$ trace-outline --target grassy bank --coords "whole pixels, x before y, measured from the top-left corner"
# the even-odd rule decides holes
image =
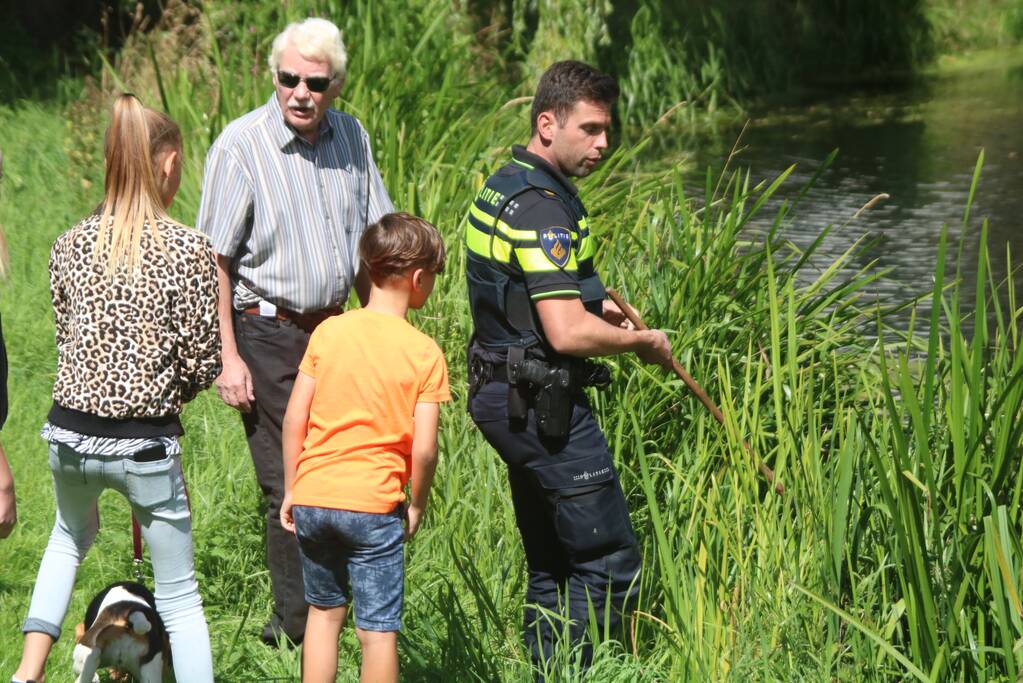
[[[606,280],[638,305],[648,323],[667,328],[684,365],[721,403],[729,419],[722,429],[676,381],[627,357],[614,359],[616,382],[593,400],[613,450],[645,554],[641,596],[629,642],[598,647],[592,680],[1001,680],[1018,677],[1019,661],[1022,476],[1015,457],[1020,445],[1023,363],[1015,304],[988,317],[992,284],[983,276],[977,292],[959,292],[953,273],[936,272],[930,335],[900,339],[882,328],[879,342],[857,332],[880,314],[860,307],[856,293],[876,275],[869,266],[848,276],[852,253],[805,284],[794,275],[808,256],[784,240],[791,207],[784,205],[768,234],[750,234],[745,228],[777,186],[750,187],[744,175],[710,173],[705,187],[684,187],[677,169],[647,172],[637,146],[622,149],[582,186],[600,242],[597,259]],[[184,126],[187,162],[174,215],[186,223],[194,219],[205,151],[225,123],[270,97],[265,56],[275,29],[313,6],[345,27],[352,72],[340,106],[362,118],[372,136],[375,155],[397,207],[425,215],[443,230],[452,254],[449,270],[415,322],[438,340],[449,358],[456,401],[442,413],[441,464],[425,528],[409,547],[407,610],[400,650],[407,680],[532,680],[518,634],[525,567],[502,467],[465,415],[464,344],[470,329],[459,242],[466,205],[486,175],[529,130],[518,84],[492,77],[503,65],[480,53],[465,15],[443,0],[416,0],[408,3],[329,3],[247,4],[207,2],[205,13],[181,17],[189,32],[169,30],[131,41],[104,77],[111,90],[121,83],[169,112]],[[0,543],[0,673],[13,670],[21,644],[18,631],[54,511],[44,448],[36,433],[45,416],[54,364],[45,262],[52,239],[99,200],[104,92],[85,88],[69,109],[21,104],[0,109],[6,168],[0,216],[10,235],[14,271],[0,298],[12,369],[12,417],[2,436],[18,480],[21,521],[13,538]],[[255,638],[269,611],[269,584],[262,557],[259,497],[238,418],[209,391],[186,409],[185,466],[193,503],[198,571],[211,628],[218,680],[295,680],[298,656],[264,648]],[[103,530],[84,565],[65,630],[77,622],[89,597],[105,583],[128,576],[131,556],[126,505],[112,495],[103,501]],[[784,498],[771,494],[741,446],[745,437],[788,487]],[[342,646],[341,680],[355,680],[357,647],[349,630]],[[974,337],[962,333],[961,300],[978,309]],[[52,658],[54,677],[70,663],[70,641],[65,637]],[[574,680],[562,652],[558,680]]]

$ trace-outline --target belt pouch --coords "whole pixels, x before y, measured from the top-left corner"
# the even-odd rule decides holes
[[[520,377],[520,372],[525,361],[525,348],[520,346],[513,346],[508,349],[507,355],[508,391],[507,409],[509,420],[523,420],[527,418],[528,412],[529,384],[525,379]]]

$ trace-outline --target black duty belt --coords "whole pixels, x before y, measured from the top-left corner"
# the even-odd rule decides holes
[[[588,360],[579,359],[570,361],[562,366],[569,371],[571,387],[579,389],[592,386],[603,388],[610,384],[611,376],[607,365]],[[508,383],[509,379],[508,363],[504,361],[500,362],[490,362],[480,359],[474,359],[479,365],[481,384],[492,381]],[[552,367],[558,364],[535,360],[529,360],[530,363],[541,363]]]

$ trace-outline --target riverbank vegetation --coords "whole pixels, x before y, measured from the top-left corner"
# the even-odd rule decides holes
[[[887,327],[884,316],[913,302],[867,303],[860,293],[879,274],[855,247],[828,268],[807,271],[815,244],[801,251],[786,239],[786,228],[799,213],[798,191],[773,202],[786,177],[756,186],[726,159],[697,187],[687,186],[673,160],[647,163],[643,141],[678,95],[650,104],[673,87],[695,106],[723,106],[742,73],[717,47],[682,76],[653,39],[631,43],[620,113],[630,142],[581,185],[600,244],[596,261],[606,280],[637,305],[648,323],[667,329],[684,366],[719,400],[728,418],[721,428],[675,380],[628,357],[611,359],[616,382],[592,398],[611,445],[646,557],[639,601],[628,639],[598,647],[592,681],[779,680],[1001,680],[1017,678],[1023,663],[1021,472],[1018,459],[1023,423],[1023,358],[1018,307],[1009,283],[993,282],[981,248],[975,292],[958,286],[955,242],[937,262],[928,316],[901,333]],[[465,415],[464,345],[470,328],[459,243],[466,204],[487,175],[527,133],[529,61],[536,35],[567,36],[542,24],[553,3],[350,2],[231,3],[207,1],[202,9],[169,2],[157,30],[135,33],[86,81],[63,86],[65,101],[0,106],[0,142],[6,154],[0,216],[10,235],[13,273],[0,298],[11,363],[12,416],[2,437],[17,476],[21,521],[14,536],[0,545],[0,672],[13,670],[20,647],[19,628],[54,511],[44,447],[36,434],[48,407],[55,358],[45,262],[53,238],[96,204],[102,182],[102,130],[111,91],[129,88],[182,123],[187,164],[173,215],[189,224],[197,211],[205,150],[227,122],[266,101],[272,92],[265,63],[270,39],[284,23],[313,11],[333,18],[345,31],[351,75],[338,105],[366,122],[377,160],[396,206],[425,216],[440,227],[451,250],[450,266],[415,323],[438,340],[448,357],[456,401],[444,411],[436,492],[423,530],[409,546],[407,609],[400,650],[407,680],[534,680],[518,636],[525,569],[502,466]],[[263,560],[260,501],[238,418],[207,391],[185,413],[184,463],[194,511],[197,569],[211,627],[218,680],[295,680],[298,655],[266,648],[255,638],[269,610],[269,583]],[[111,495],[103,500],[101,536],[83,566],[64,632],[71,633],[92,593],[131,572],[129,524],[124,502]],[[595,60],[600,57],[607,3],[582,0],[574,6]],[[638,39],[654,35],[667,7],[639,2],[629,24]],[[787,487],[779,497],[761,480],[741,443],[746,438]],[[358,648],[349,629],[342,648],[342,680],[355,680]],[[53,653],[52,674],[67,670],[73,647],[66,636]],[[553,680],[574,680],[571,651],[560,651]],[[869,220],[868,212],[820,231],[856,230]]]
[[[718,0],[460,0],[439,14],[442,30],[478,59],[477,67],[522,94],[548,63],[570,57],[587,60],[620,78],[624,94],[619,114],[626,124],[641,127],[670,111],[676,123],[693,123],[724,108],[733,115],[760,98],[774,98],[791,89],[853,82],[903,80],[941,57],[979,50],[1018,48],[1023,40],[1023,0],[864,0],[856,2],[814,2]],[[216,22],[218,43],[237,44],[257,19],[331,9],[331,2],[253,3],[237,8],[221,1],[45,0],[33,3],[13,3],[0,9],[0,37],[4,45],[0,64],[0,98],[63,94],[53,73],[96,74],[101,65],[100,54],[111,60],[132,36],[155,26],[200,36],[205,28],[180,20],[196,14],[180,8],[203,8],[201,13],[215,18],[235,13],[240,23]],[[401,33],[396,21],[404,15],[380,5],[397,19],[388,26]],[[340,14],[348,14],[348,3],[335,3]]]

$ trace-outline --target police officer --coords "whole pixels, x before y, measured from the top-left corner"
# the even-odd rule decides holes
[[[512,146],[512,159],[489,178],[470,206],[466,228],[468,290],[475,331],[470,344],[470,414],[482,433],[507,464],[512,499],[529,569],[523,636],[536,664],[549,660],[562,625],[551,623],[550,612],[567,618],[573,643],[584,640],[591,605],[601,628],[616,634],[623,614],[635,606],[641,559],[622,490],[604,437],[590,409],[583,387],[608,383],[607,368],[586,358],[632,351],[645,361],[671,367],[671,345],[662,330],[634,330],[607,295],[593,264],[595,249],[585,210],[569,177],[588,176],[603,155],[618,87],[613,78],[577,61],[554,63],[541,77],[532,106],[532,135],[527,147]],[[592,657],[592,643],[583,643],[584,667]]]

